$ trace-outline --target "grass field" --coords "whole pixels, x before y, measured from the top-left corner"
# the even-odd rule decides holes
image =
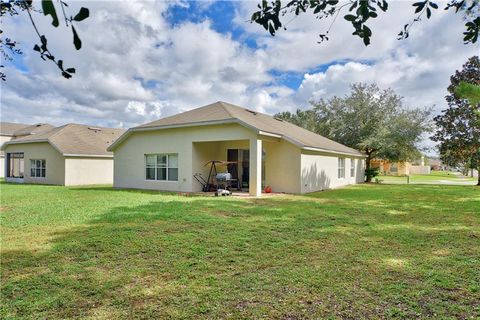
[[[1,184],[1,319],[52,319],[83,318],[87,319],[236,318],[316,319],[321,318],[359,319],[386,318],[477,319],[480,315],[480,188],[472,186],[362,185],[304,196],[282,196],[260,199],[184,197],[153,192],[119,191],[103,187],[69,188],[63,187]]]
[[[476,185],[477,181],[477,177],[467,177],[463,176],[458,173],[451,172],[445,171],[433,171],[428,175],[410,175],[408,183],[413,184],[430,184],[465,185]],[[407,176],[401,176],[381,175],[376,178],[385,184],[407,184]]]

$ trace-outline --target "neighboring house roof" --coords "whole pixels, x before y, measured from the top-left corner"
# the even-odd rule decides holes
[[[37,134],[49,131],[55,128],[55,127],[49,124],[40,123],[38,124],[30,125],[24,128],[18,130],[13,133],[16,138],[30,135]]]
[[[54,128],[47,131],[19,138],[6,142],[2,148],[5,149],[7,145],[42,142],[48,142],[64,156],[92,156],[111,157],[113,154],[107,151],[107,147],[120,137],[124,130],[120,129],[107,128],[76,124],[68,124],[63,126]]]
[[[284,139],[304,149],[310,149],[318,151],[334,152],[350,154],[360,156],[364,156],[361,152],[314,133],[290,123],[262,113],[219,101],[215,103],[172,116],[138,126],[130,129],[108,149],[110,150],[127,138],[130,133],[136,131],[155,130],[169,128],[228,123],[237,123],[254,130],[261,134],[276,136]]]
[[[18,137],[25,136],[38,133],[43,132],[50,130],[54,128],[54,126],[47,124],[41,123],[32,125],[30,124],[13,123],[7,122],[0,122],[0,135],[7,136]]]
[[[16,138],[38,133],[50,130],[55,127],[48,124],[35,124],[35,125],[16,123],[4,122],[0,122],[0,136],[8,136],[12,139],[16,139]],[[4,154],[2,150],[0,150],[0,155],[2,158]]]
[[[30,126],[29,124],[14,123],[8,122],[0,122],[0,135],[5,136],[14,136],[14,133],[19,130],[23,129]]]

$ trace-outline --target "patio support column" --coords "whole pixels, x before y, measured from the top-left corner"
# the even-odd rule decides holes
[[[261,196],[262,167],[262,140],[255,138],[250,139],[249,162],[249,191],[250,195],[258,197]]]

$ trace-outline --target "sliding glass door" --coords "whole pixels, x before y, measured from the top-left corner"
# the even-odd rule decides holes
[[[7,177],[16,178],[24,178],[24,153],[7,153]]]

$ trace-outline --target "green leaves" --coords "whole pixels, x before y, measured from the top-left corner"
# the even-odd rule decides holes
[[[385,12],[388,10],[388,4],[386,0],[382,0],[384,1],[378,1],[378,3],[377,4],[380,9]]]
[[[462,70],[457,70],[450,78],[451,83],[448,89],[450,94],[446,96],[447,108],[434,118],[437,129],[434,135],[431,139],[440,143],[439,149],[442,160],[448,164],[455,165],[459,163],[468,164],[477,163],[477,168],[480,169],[480,116],[478,104],[475,106],[470,99],[473,98],[475,102],[479,102],[480,98],[480,60],[478,56],[473,56],[464,64]],[[475,95],[479,100],[475,101]]]
[[[422,11],[427,4],[428,2],[428,0],[427,1],[417,2],[412,5],[412,6],[416,7],[415,12],[416,13],[418,13]]]
[[[480,17],[478,17],[472,21],[468,22],[465,24],[466,28],[466,31],[462,34],[464,34],[464,36],[463,40],[465,44],[470,43],[476,43],[478,39],[479,31],[480,33]]]
[[[322,99],[312,103],[314,109],[299,111],[295,114],[289,113],[277,114],[276,116],[353,148],[359,149],[373,157],[377,154],[389,159],[404,159],[417,152],[416,144],[420,141],[422,134],[430,129],[430,109],[412,108],[402,105],[402,97],[398,96],[391,89],[383,90],[374,84],[370,85],[358,83],[352,85],[351,93],[342,97],[334,97],[327,100]]]
[[[55,56],[50,52],[47,46],[47,38],[43,35],[40,36],[41,45],[36,44],[32,50],[36,51],[40,53],[40,57],[44,60],[50,60],[54,62],[61,71],[62,76],[67,79],[71,78],[76,71],[76,68],[68,68],[64,69],[63,60],[56,60]],[[88,8],[82,7],[74,17],[67,17],[65,11],[65,7],[68,7],[67,3],[63,1],[59,1],[62,8],[62,11],[67,27],[71,24],[71,28],[73,37],[73,43],[76,50],[80,50],[82,46],[82,42],[72,22],[80,22],[88,18],[90,13]],[[45,16],[50,15],[52,18],[52,23],[55,27],[59,27],[59,21],[54,4],[53,4],[52,0],[43,0],[42,3],[43,12]]]
[[[351,14],[347,14],[349,15],[345,15],[344,18],[345,20],[350,21],[355,21],[357,17]]]
[[[480,84],[478,85],[477,85],[463,81],[462,80],[459,84],[454,90],[455,95],[461,98],[462,99],[467,99],[473,107],[474,104],[475,105],[479,105],[480,103]]]
[[[76,30],[72,24],[73,41],[74,45],[77,50],[81,49],[82,43],[80,39]]]
[[[435,3],[428,0],[420,2],[418,2],[414,3],[412,6],[416,7],[415,12],[416,13],[421,13],[424,9],[426,12],[427,19],[430,19],[432,13],[431,9],[438,9],[438,5]]]
[[[42,0],[42,9],[45,16],[50,15],[51,15],[52,19],[52,24],[54,27],[58,27],[59,26],[59,22],[55,7],[54,6],[52,0]]]
[[[253,13],[251,17],[251,21],[259,24],[273,36],[282,25],[280,18],[290,13],[298,16],[309,11],[315,15],[317,19],[321,19],[332,18],[333,20],[329,28],[320,34],[321,42],[328,39],[327,35],[334,23],[338,14],[345,12],[343,16],[346,21],[350,22],[355,30],[352,34],[362,39],[365,45],[370,44],[370,39],[372,35],[372,29],[363,26],[371,19],[379,17],[379,12],[385,12],[389,9],[388,0],[355,0],[344,2],[340,2],[337,0],[288,0],[282,5],[280,0],[270,2],[267,0],[263,0],[258,6],[259,11]],[[477,13],[480,8],[480,1],[472,1],[468,3],[464,0],[448,0],[445,10],[454,8],[456,12],[464,12],[466,21],[464,35],[464,43],[475,43],[478,39],[478,35],[480,31],[480,18]],[[405,39],[409,37],[409,31],[411,26],[415,23],[421,21],[423,16],[430,20],[434,10],[438,10],[439,6],[435,1],[425,0],[420,0],[412,4],[415,16],[410,23],[406,24],[402,31],[398,35],[398,39]]]
[[[370,38],[372,34],[372,32],[370,28],[365,25],[363,25],[363,40],[365,45],[368,46],[370,43]]]
[[[267,30],[273,37],[277,30],[282,27],[282,22],[281,24],[280,19],[281,1],[274,1],[269,4],[267,0],[263,0],[261,5],[256,6],[261,10],[253,13],[251,18],[251,22],[255,22],[263,26],[265,30]]]
[[[67,79],[70,79],[75,72],[76,71],[75,68],[68,68],[64,70],[63,64],[63,60],[58,60],[57,64],[58,68],[62,71],[62,76]]]
[[[81,21],[89,17],[89,9],[84,7],[83,6],[74,18],[72,19],[76,21]]]
[[[427,19],[430,19],[431,15],[431,11],[430,8],[427,8],[426,11]]]

